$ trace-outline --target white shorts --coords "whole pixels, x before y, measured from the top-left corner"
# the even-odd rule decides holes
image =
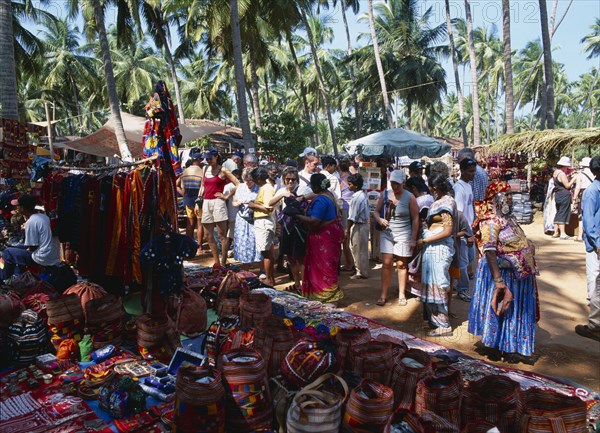
[[[380,252],[383,254],[392,254],[398,257],[412,257],[412,249],[408,242],[399,242],[394,240],[393,235],[389,228],[380,232]]]
[[[266,217],[254,219],[255,244],[257,251],[268,251],[271,247],[275,239],[275,224],[272,218]]]
[[[227,205],[226,201],[222,199],[204,199],[202,209],[202,216],[201,223],[206,224],[215,223],[229,220]]]

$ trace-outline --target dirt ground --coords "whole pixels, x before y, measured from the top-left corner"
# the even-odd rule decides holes
[[[374,304],[379,297],[381,265],[371,262],[372,269],[370,278],[366,280],[350,280],[347,272],[341,273],[341,283],[346,297],[337,305],[346,311],[364,316],[388,326],[460,351],[473,357],[484,359],[495,364],[508,366],[552,376],[565,378],[591,389],[600,392],[600,343],[577,335],[574,331],[575,325],[587,323],[588,308],[586,298],[585,253],[584,244],[570,240],[556,240],[544,234],[542,220],[538,217],[534,223],[523,227],[529,239],[536,244],[536,257],[539,270],[538,285],[541,316],[537,329],[535,351],[533,365],[521,363],[517,365],[493,361],[477,352],[476,343],[480,340],[467,332],[469,304],[453,296],[451,310],[458,317],[451,320],[454,330],[453,336],[438,338],[427,337],[422,318],[421,304],[414,298],[408,300],[408,305],[402,307],[397,304],[398,288],[397,278],[393,277],[390,292],[390,300],[384,308]],[[287,275],[278,274],[276,287],[280,289],[289,284]],[[210,262],[205,255],[200,262]]]

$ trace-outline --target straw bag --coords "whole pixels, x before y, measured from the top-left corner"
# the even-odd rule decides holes
[[[221,372],[207,367],[182,366],[177,370],[176,388],[175,409],[173,421],[174,425],[173,433],[195,433],[199,432],[212,433],[224,433],[226,420],[225,403],[225,390],[223,386]]]
[[[418,349],[410,349],[395,360],[392,375],[391,386],[394,391],[394,395],[395,407],[413,410],[414,407],[417,383],[423,378],[431,376],[433,371],[431,358],[427,353]]]
[[[263,320],[262,326],[256,328],[254,334],[254,349],[258,351],[262,356],[267,366],[267,371],[270,377],[276,376],[280,373],[281,363],[294,344],[294,340],[291,329],[286,325],[281,318],[274,316],[270,316]]]
[[[388,387],[369,379],[363,379],[356,388],[351,391],[347,404],[342,427],[342,432],[352,433],[366,431],[376,433],[383,432],[393,412],[393,391]]]
[[[287,382],[300,388],[304,387],[315,380],[323,374],[337,371],[339,364],[339,357],[335,349],[334,343],[328,339],[317,340],[305,339],[300,339],[294,346],[285,357],[281,365],[281,372],[284,378]]]
[[[390,418],[388,424],[385,426],[384,433],[392,433],[392,428],[396,431],[411,431],[415,433],[426,433],[424,427],[420,421],[419,415],[414,412],[401,408],[397,408],[394,413]]]
[[[460,431],[458,426],[453,424],[446,419],[431,411],[425,410],[420,415],[420,421],[424,428],[426,432],[445,433],[459,433]]]
[[[272,311],[271,298],[267,295],[263,293],[256,293],[250,292],[241,295],[239,302],[240,318],[240,324],[242,329],[248,329],[261,326],[263,320],[271,315]]]
[[[137,332],[137,342],[140,353],[145,359],[150,360],[156,359],[164,363],[169,363],[177,347],[181,345],[179,337],[172,323],[166,318],[158,317],[154,317],[149,314],[145,313],[136,318]]]
[[[335,336],[335,342],[337,350],[341,360],[338,374],[341,373],[350,367],[349,360],[349,349],[351,346],[355,346],[366,343],[371,342],[371,334],[368,328],[341,328]]]
[[[518,433],[584,433],[588,431],[586,425],[586,403],[576,397],[565,396],[556,392],[543,390],[536,388],[532,388],[523,393],[522,398],[524,412],[520,422]]]
[[[460,426],[460,409],[462,385],[462,378],[459,371],[452,369],[448,369],[447,375],[430,377],[421,380],[417,385],[416,396],[416,412],[420,414],[427,410],[431,411],[447,420],[452,424],[456,426]]]
[[[191,338],[196,337],[202,332],[206,330],[207,324],[207,307],[206,302],[201,295],[188,288],[184,288],[180,295],[172,294],[168,298],[166,310],[167,314],[173,322],[177,331],[181,334]]]
[[[87,316],[86,305],[90,300],[103,298],[103,297],[107,296],[107,292],[103,288],[97,284],[90,282],[86,281],[82,281],[68,288],[63,294],[65,295],[72,294],[77,295],[80,299],[82,309],[87,321]]]
[[[220,359],[222,372],[226,390],[226,398],[227,418],[226,423],[228,431],[239,433],[270,430],[272,423],[272,414],[273,410],[265,363],[259,353],[250,349],[236,349],[221,355]]]
[[[347,398],[349,392],[347,384],[341,377],[329,373],[322,376],[314,382],[308,385],[296,394],[289,409],[287,419],[287,429],[288,433],[338,433],[342,420],[342,411],[343,405]],[[326,388],[329,381],[337,381],[342,387],[344,394],[340,395],[333,390]]]
[[[499,375],[491,375],[474,382],[470,382],[463,392],[461,414],[462,412],[463,427],[467,422],[476,421],[487,421],[497,426],[501,432],[516,431],[522,412],[520,393],[520,385],[507,377]]]
[[[394,360],[393,362],[392,345],[388,343],[372,340],[370,342],[356,346],[350,347],[350,364],[352,372],[363,378],[370,378],[381,384],[388,386],[390,382]]]

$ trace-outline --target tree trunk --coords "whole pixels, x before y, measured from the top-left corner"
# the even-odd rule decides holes
[[[268,72],[266,69],[264,74],[265,86],[265,99],[266,97],[267,108],[269,115],[272,115],[273,113],[272,105],[271,96],[269,85],[269,79]]]
[[[253,49],[250,49],[249,52],[251,71],[251,77],[252,99],[253,109],[256,129],[260,130],[262,127],[262,120],[260,108],[259,97],[259,90],[257,70],[255,58]],[[258,141],[261,142],[262,138],[258,135]]]
[[[302,8],[301,12],[302,20],[306,30],[317,75],[320,89],[323,99],[324,106],[327,116],[334,154],[337,158],[339,154],[338,151],[334,128],[332,115],[329,103],[329,98],[325,86],[321,70],[317,51],[312,32],[309,25],[305,11]]]
[[[368,0],[368,14],[370,27],[371,37],[372,38],[374,54],[380,82],[382,94],[384,108],[386,112],[388,123],[388,127],[391,129],[394,125],[393,117],[390,104],[385,80],[385,76],[379,50],[378,38],[377,38],[375,26],[372,0]]]
[[[13,21],[11,0],[0,0],[0,118],[19,120],[18,105],[18,99],[16,73],[16,68],[14,54],[14,38],[12,25]]]
[[[173,84],[173,88],[176,98],[177,106],[179,117],[179,123],[183,125],[185,124],[185,117],[179,84],[174,60],[167,41],[164,39],[163,44],[165,50],[165,54],[170,70],[172,77]]]
[[[465,6],[467,26],[469,57],[470,61],[472,94],[473,108],[473,143],[475,147],[480,146],[480,122],[479,99],[477,75],[477,63],[473,37],[473,24],[470,5],[470,0],[465,0]]]
[[[554,80],[552,66],[552,62],[551,45],[548,24],[548,18],[546,4],[546,0],[539,0],[540,15],[542,32],[542,36],[544,59],[545,93],[546,105],[545,110],[546,126],[549,130],[554,128]]]
[[[128,146],[121,116],[119,99],[118,99],[111,57],[104,20],[104,12],[100,0],[93,0],[94,11],[98,35],[103,58],[104,69],[105,73],[109,100],[115,131],[116,138],[118,143],[122,161],[131,161],[132,157]]]
[[[236,100],[239,122],[242,130],[244,147],[248,154],[252,147],[252,138],[248,114],[247,104],[245,92],[245,79],[244,75],[242,51],[238,4],[238,0],[230,0],[230,15],[234,61],[234,69],[236,80]]]
[[[411,129],[411,125],[412,109],[412,103],[411,101],[407,101],[406,104],[406,129]]]
[[[513,79],[511,54],[512,56],[511,47],[510,22],[510,0],[502,0],[503,20],[503,32],[504,50],[503,54],[505,90],[506,132],[510,134],[514,133],[514,100]]]
[[[288,44],[294,63],[297,77],[299,81],[302,102],[305,114],[305,117],[307,124],[312,126],[312,123],[310,113],[311,111],[308,104],[306,86],[305,86],[302,73],[292,40],[292,35],[289,29],[286,32],[286,37]],[[311,135],[310,141],[312,146],[314,147],[316,146],[315,141],[313,136]],[[316,129],[316,123],[315,126],[315,134],[317,134]]]
[[[347,51],[348,55],[351,60],[348,65],[349,74],[352,83],[355,83],[356,81],[354,73],[354,60],[352,57],[352,47],[351,40],[348,23],[347,19],[346,12],[347,5],[345,0],[341,0],[341,9],[346,35],[348,49],[347,47]],[[354,103],[355,125],[355,137],[356,139],[360,138],[360,122],[359,118],[360,114],[358,110],[358,98],[355,85],[351,86],[352,98]]]
[[[463,143],[464,147],[468,147],[468,136],[466,128],[464,109],[464,102],[458,69],[458,61],[454,43],[452,23],[451,20],[449,0],[445,0],[447,29],[452,60],[454,76],[457,89],[458,102],[461,127],[463,138]]]

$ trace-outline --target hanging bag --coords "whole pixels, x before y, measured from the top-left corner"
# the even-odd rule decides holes
[[[416,412],[420,414],[427,410],[433,412],[456,426],[460,426],[460,409],[462,385],[462,378],[459,371],[453,369],[449,369],[444,375],[425,378],[418,383],[416,393]]]
[[[175,329],[181,334],[191,338],[197,337],[201,333],[206,330],[207,324],[207,307],[205,299],[199,294],[188,288],[184,288],[180,295],[171,294],[168,299],[166,309],[167,315],[175,325]]]
[[[340,377],[333,374],[329,373],[322,376],[314,382],[308,385],[296,394],[289,409],[287,419],[287,433],[338,433],[342,420],[342,410],[349,393],[348,387],[345,381]],[[338,382],[341,386],[343,390],[343,395],[336,393],[335,390],[328,389],[329,382]]]
[[[351,391],[346,408],[343,422],[342,431],[347,433],[366,432],[378,433],[383,432],[393,412],[393,391],[388,387],[370,379],[363,379],[356,388]]]
[[[537,388],[533,388],[524,392],[522,396],[524,411],[518,430],[519,433],[587,433],[586,420],[586,406],[585,402],[576,397],[566,396],[556,392]]]
[[[431,357],[425,352],[418,349],[411,349],[396,359],[393,368],[391,386],[394,391],[395,406],[401,408],[414,410],[417,383],[422,379],[431,376],[433,371]]]
[[[239,315],[239,303],[241,295],[248,289],[238,274],[230,270],[227,273],[218,289],[217,296],[217,315],[220,317]]]

